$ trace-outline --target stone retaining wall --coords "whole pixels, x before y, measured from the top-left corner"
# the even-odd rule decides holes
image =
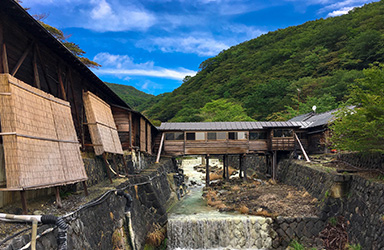
[[[278,165],[278,180],[283,183],[305,189],[313,196],[321,201],[321,212],[319,217],[324,223],[330,218],[337,216],[343,216],[346,221],[349,240],[352,244],[360,244],[363,249],[384,249],[384,209],[384,182],[379,180],[369,180],[357,175],[349,175],[329,173],[314,167],[304,165],[299,162],[284,160]],[[340,193],[336,193],[337,187],[341,187]],[[280,231],[276,229],[280,237]],[[283,231],[289,236],[286,230]]]
[[[349,153],[345,154],[338,154],[337,159],[345,162],[357,167],[367,169],[372,169],[383,170],[384,172],[384,154],[378,153]]]
[[[154,224],[164,225],[167,220],[167,213],[166,215],[167,204],[176,196],[172,194],[171,186],[168,181],[168,174],[174,171],[175,167],[171,159],[164,159],[161,163],[150,167],[137,176],[131,177],[125,182],[118,187],[118,189],[124,189],[133,199],[132,206],[130,214],[125,212],[126,200],[123,196],[118,196],[113,192],[109,192],[101,202],[93,206],[82,209],[69,216],[64,218],[69,225],[68,236],[68,249],[125,249],[116,247],[124,247],[131,240],[137,249],[143,249],[146,235],[152,228]],[[56,237],[57,235],[57,230],[42,236],[37,242],[37,249],[57,249]],[[18,249],[30,241],[30,233],[16,238],[6,246],[1,249]],[[38,234],[45,230],[48,226],[41,226],[38,231]],[[130,220],[134,234],[129,234],[129,224]]]
[[[300,217],[296,218],[290,217],[277,217],[274,221],[273,229],[277,234],[277,236],[273,242],[272,246],[274,249],[287,247],[292,241],[292,240],[296,240],[301,243],[305,245],[309,244],[321,246],[321,242],[315,242],[319,239],[314,238],[325,228],[326,223],[318,217]]]

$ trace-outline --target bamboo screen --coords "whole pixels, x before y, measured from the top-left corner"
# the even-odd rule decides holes
[[[69,103],[44,92],[29,85],[7,74],[4,74],[0,76],[0,118],[5,159],[6,187],[10,190],[33,189],[68,184],[86,180],[87,178],[85,170],[80,153],[79,144],[73,122]]]
[[[106,152],[110,153],[123,154],[123,150],[122,147],[112,113],[111,108],[109,105],[97,96],[92,93],[88,91],[84,93],[83,97],[87,120],[92,142],[94,145],[95,154],[100,155]]]

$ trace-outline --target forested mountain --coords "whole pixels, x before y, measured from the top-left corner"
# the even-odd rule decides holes
[[[122,99],[131,107],[135,109],[141,104],[145,103],[150,100],[154,96],[141,91],[131,86],[124,85],[112,83],[105,82],[108,86],[109,87]]]
[[[153,120],[168,121],[189,121],[218,120],[222,119],[231,120],[231,117],[219,118],[212,117],[216,110],[224,110],[217,104],[224,103],[226,107],[237,106],[241,109],[234,109],[234,114],[243,113],[243,120],[253,119],[258,120],[280,120],[288,118],[299,113],[309,112],[314,104],[318,107],[317,111],[320,112],[334,108],[344,101],[354,80],[363,77],[362,69],[369,67],[372,63],[383,62],[384,56],[384,1],[379,1],[353,10],[347,15],[307,22],[301,25],[270,32],[257,38],[232,47],[201,63],[199,71],[196,76],[185,79],[183,84],[173,92],[154,97],[146,103],[137,108]]]

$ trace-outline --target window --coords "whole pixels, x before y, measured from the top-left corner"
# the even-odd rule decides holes
[[[220,140],[226,140],[227,138],[227,133],[225,132],[217,132],[217,139]]]
[[[237,140],[238,139],[237,132],[229,132],[228,135],[228,139],[231,140]]]
[[[216,140],[217,138],[216,132],[208,132],[207,135],[208,140]]]
[[[191,140],[189,141],[196,140],[205,140],[205,133],[203,132],[187,132],[186,135],[186,140]]]
[[[186,133],[186,140],[196,140],[196,134],[194,133]]]
[[[267,139],[267,133],[264,131],[258,131],[260,132],[253,131],[255,132],[250,132],[249,134],[249,138],[250,140],[254,140]]]
[[[273,136],[276,137],[293,137],[293,131],[290,129],[274,129],[273,132]]]
[[[237,132],[238,136],[238,140],[243,140],[247,139],[246,134],[246,132]]]
[[[196,135],[196,140],[205,140],[206,138],[205,133],[203,132],[197,132],[195,133]]]
[[[208,140],[226,140],[227,138],[226,134],[228,133],[224,132],[208,132],[207,135]]]
[[[184,140],[184,133],[182,132],[175,132],[173,133],[166,133],[165,138],[167,140]]]

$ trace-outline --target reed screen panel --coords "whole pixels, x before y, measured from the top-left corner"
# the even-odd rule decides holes
[[[104,152],[108,153],[123,154],[122,146],[119,138],[117,129],[115,124],[110,105],[109,105],[97,96],[92,93],[88,91],[84,93],[83,97],[86,114],[87,121],[91,137],[92,143],[94,146],[94,150],[96,155],[100,155],[104,153]]]
[[[6,188],[11,190],[32,189],[42,188],[73,183],[88,179],[87,178],[73,121],[69,103],[31,86],[7,74],[2,74],[0,77],[0,112],[1,134],[3,142],[5,162]]]

